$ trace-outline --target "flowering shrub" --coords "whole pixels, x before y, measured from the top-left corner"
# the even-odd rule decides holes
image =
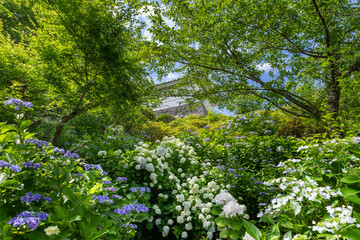
[[[148,204],[149,192],[136,191],[129,192],[131,186],[125,178],[119,178],[113,182],[102,169],[100,165],[88,165],[81,160],[77,154],[53,146],[46,142],[38,140],[25,130],[31,122],[22,120],[22,116],[17,118],[16,125],[8,125],[0,122],[0,235],[1,239],[50,239],[90,239],[107,238],[116,239],[129,239],[135,235],[137,223],[146,219],[148,215],[149,205],[140,204],[141,201]],[[21,100],[13,100],[10,104],[15,108],[23,105]],[[128,209],[124,212],[120,212],[124,208]],[[27,102],[25,106],[30,106]],[[21,107],[17,110],[22,111]]]
[[[221,192],[224,196],[231,187],[214,180],[213,167],[210,163],[200,162],[193,147],[187,145],[179,139],[173,138],[166,138],[162,141],[152,146],[142,142],[139,143],[133,152],[129,152],[126,159],[120,163],[125,168],[122,174],[137,181],[141,181],[144,185],[148,184],[152,190],[150,201],[154,204],[151,213],[153,217],[146,226],[151,230],[154,226],[161,232],[163,237],[170,235],[180,238],[199,238],[203,236],[209,239],[215,238],[219,234],[216,229],[215,217],[221,213],[215,214],[211,212],[214,205],[220,201],[216,196]],[[232,202],[224,206],[224,210],[223,214],[227,217],[243,217],[245,214],[246,206],[238,204],[236,200],[232,197]]]
[[[357,182],[353,178],[359,175],[358,153],[359,145],[353,145],[359,142],[358,138],[353,139],[333,140],[319,144],[319,143],[312,144],[299,147],[297,151],[301,153],[301,157],[297,159],[292,159],[279,163],[278,167],[283,171],[284,177],[271,180],[266,183],[270,188],[277,187],[282,191],[268,204],[264,202],[265,209],[259,213],[259,217],[266,223],[279,225],[281,232],[285,233],[284,237],[290,240],[293,235],[295,239],[311,239],[321,236],[327,239],[336,239],[340,237],[346,237],[356,239],[360,233],[360,216],[355,209],[358,209],[360,199],[357,197],[358,189],[349,188],[344,183],[352,185]],[[350,172],[354,176],[347,176]]]

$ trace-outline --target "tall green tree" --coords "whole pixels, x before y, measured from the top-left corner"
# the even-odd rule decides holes
[[[341,98],[343,92],[357,80],[356,73],[360,71],[360,46],[359,42],[360,26],[360,7],[358,1],[346,0],[256,0],[252,1],[212,0],[207,1],[193,0],[162,0],[163,6],[153,3],[155,10],[151,17],[153,24],[151,28],[152,38],[151,46],[159,57],[155,58],[152,65],[157,67],[160,77],[171,71],[178,71],[183,73],[182,79],[194,81],[203,88],[194,95],[201,97],[211,95],[226,96],[226,93],[233,94],[250,93],[293,115],[320,118],[329,110],[333,119],[337,119],[343,108]],[[173,22],[170,26],[166,18]]]
[[[30,96],[36,86],[41,86],[42,97],[38,100],[47,105],[38,110],[43,113],[36,124],[40,124],[48,114],[57,115],[59,120],[51,140],[53,144],[57,143],[66,124],[72,119],[87,111],[97,108],[111,108],[115,113],[124,112],[128,108],[134,107],[147,101],[144,95],[150,84],[145,78],[146,74],[142,65],[140,51],[137,46],[140,40],[135,18],[135,11],[122,2],[110,0],[93,1],[89,0],[80,1],[66,0],[46,0],[42,1],[34,1],[31,10],[35,15],[37,24],[36,29],[23,35],[24,41],[18,43],[14,41],[10,43],[18,47],[21,43],[25,47],[25,51],[29,54],[28,63],[32,67],[31,71],[24,72],[33,77],[28,79],[26,83],[20,78],[15,79],[26,85]],[[28,100],[35,100],[36,95]],[[11,86],[15,85],[13,80]]]

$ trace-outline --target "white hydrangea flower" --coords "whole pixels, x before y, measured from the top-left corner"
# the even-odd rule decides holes
[[[151,181],[152,180],[156,180],[157,176],[157,174],[155,173],[151,173],[150,176]]]
[[[178,202],[182,202],[186,199],[185,198],[183,194],[178,194],[180,195],[176,195],[176,198]]]
[[[175,223],[174,222],[172,219],[169,219],[167,223],[169,224],[167,225],[171,225]]]
[[[107,156],[107,152],[105,151],[99,151],[98,154],[99,157],[106,158]]]
[[[164,156],[166,153],[166,149],[162,147],[158,147],[157,150],[157,155],[160,156]]]
[[[151,163],[145,165],[146,170],[150,172],[154,172],[155,171],[154,167],[155,166]]]
[[[183,233],[182,231],[181,238],[187,238],[188,236],[188,234],[185,230]]]
[[[190,209],[191,207],[191,203],[188,201],[184,201],[183,203],[184,209]]]
[[[185,228],[187,231],[191,231],[193,228],[192,223],[190,222],[186,224],[185,223]]]
[[[157,225],[161,224],[161,219],[159,218],[155,220],[155,224]]]
[[[236,201],[234,197],[229,193],[227,192],[221,191],[220,193],[215,196],[214,200],[217,205],[224,205],[229,202],[234,201],[234,202]]]
[[[236,214],[242,215],[246,209],[246,206],[244,205],[240,205],[236,202],[235,201],[231,201],[227,203],[226,204],[223,208],[223,213],[224,213],[226,218],[228,218],[236,216]]]
[[[60,232],[59,228],[56,226],[51,226],[49,227],[44,229],[46,235],[49,236],[54,235],[58,235]]]
[[[184,217],[182,216],[177,216],[177,223],[181,224],[184,223]]]
[[[120,156],[122,152],[123,151],[119,149],[115,151],[114,154],[114,155],[118,157],[119,156]]]
[[[164,226],[162,232],[162,236],[164,237],[168,236],[170,228],[168,227],[170,226]]]

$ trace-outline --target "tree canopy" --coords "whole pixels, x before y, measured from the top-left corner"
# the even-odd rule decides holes
[[[164,0],[162,5],[151,3],[155,8],[154,13],[150,15],[153,24],[150,30],[152,34],[151,46],[158,57],[152,62],[161,76],[171,71],[183,72],[183,81],[195,81],[202,89],[192,94],[201,98],[215,97],[218,101],[232,96],[237,97],[243,94],[251,94],[270,103],[274,106],[294,115],[321,118],[326,111],[330,112],[333,118],[337,118],[341,112],[346,110],[349,93],[357,86],[360,67],[359,23],[360,7],[358,1],[342,0],[331,0],[319,1],[315,0],[285,1],[278,0],[234,1],[229,0],[215,1],[206,1]],[[166,24],[168,18],[172,21],[173,25]]]
[[[3,52],[1,64],[1,80],[3,88],[7,95],[20,94],[20,98],[35,102],[37,106],[43,105],[34,111],[39,116],[37,124],[41,123],[46,117],[57,117],[59,122],[52,137],[52,142],[57,143],[64,126],[68,121],[89,110],[100,107],[112,109],[114,114],[139,105],[148,100],[144,95],[151,83],[145,79],[145,70],[141,62],[140,54],[141,50],[137,46],[140,40],[140,31],[136,26],[135,11],[124,3],[110,0],[94,1],[53,1],[49,0],[39,1],[22,1],[8,1],[3,5],[1,14],[5,16],[3,23],[3,29],[1,39],[1,52]],[[20,19],[19,26],[13,23]],[[20,89],[16,90],[17,85]]]

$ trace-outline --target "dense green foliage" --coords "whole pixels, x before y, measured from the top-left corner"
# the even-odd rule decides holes
[[[32,101],[35,105],[33,114],[36,118],[32,128],[36,127],[48,118],[57,123],[52,135],[52,141],[55,145],[59,140],[65,125],[71,120],[87,112],[91,112],[99,117],[99,110],[109,113],[111,110],[112,120],[124,112],[136,107],[151,99],[144,96],[150,84],[144,76],[145,71],[141,63],[138,45],[140,30],[135,26],[136,22],[134,9],[129,8],[126,4],[109,0],[99,1],[5,1],[0,10],[3,28],[0,29],[0,50],[1,54],[0,69],[1,74],[0,98],[5,101],[7,96],[20,98],[24,100]],[[1,115],[1,121],[9,121],[6,115]],[[15,21],[20,21],[19,25],[14,25]]]
[[[225,106],[228,101],[233,106],[240,105],[239,112],[243,113],[248,109],[264,108],[264,99],[269,107],[275,107],[297,116],[320,118],[328,111],[334,120],[339,116],[357,118],[358,108],[353,105],[358,101],[358,80],[360,67],[359,52],[359,40],[356,36],[360,30],[358,23],[360,6],[358,2],[349,0],[303,1],[233,1],[229,0],[217,1],[193,1],[163,0],[161,7],[157,1],[143,1],[145,5],[151,5],[149,15],[153,24],[150,29],[152,40],[149,44],[157,57],[152,59],[154,70],[164,77],[171,71],[182,72],[181,81],[196,83],[199,87],[192,90],[183,86],[177,93],[181,95],[194,95],[199,98],[206,98]]]
[[[359,3],[349,0],[269,1],[206,1],[168,0],[156,1],[128,0],[124,1],[104,0],[2,0],[0,7],[0,239],[7,240],[177,239],[317,240],[360,239],[360,193],[359,82]],[[167,114],[156,116],[149,105],[159,102],[162,96],[188,95],[188,106],[198,103],[197,99],[208,99],[237,112],[234,116],[228,117],[210,110],[207,116],[190,115],[183,118],[176,118]],[[175,89],[155,88],[147,76],[150,65],[160,78],[176,70],[182,77]],[[144,22],[137,15],[149,14],[151,38],[144,39]]]

